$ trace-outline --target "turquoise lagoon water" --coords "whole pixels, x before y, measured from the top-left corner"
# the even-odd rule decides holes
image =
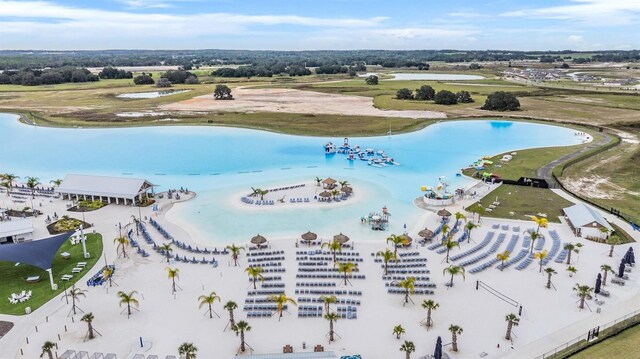
[[[10,171],[20,176],[38,176],[43,182],[72,173],[144,177],[166,189],[183,186],[197,191],[199,195],[195,200],[173,209],[171,215],[189,222],[205,241],[224,242],[244,240],[257,233],[272,236],[299,234],[308,230],[316,231],[321,237],[328,237],[341,231],[355,239],[367,238],[382,239],[389,233],[371,231],[359,222],[359,217],[386,205],[392,214],[390,231],[401,232],[405,225],[411,230],[422,212],[411,204],[413,199],[420,195],[420,186],[434,186],[439,176],[446,176],[453,189],[469,185],[468,181],[454,175],[481,156],[525,148],[579,144],[581,140],[568,128],[521,122],[477,120],[438,123],[420,131],[399,135],[350,139],[350,144],[382,149],[402,165],[379,168],[369,166],[363,161],[349,162],[343,155],[325,156],[322,147],[328,140],[341,145],[343,138],[293,136],[245,129],[209,127],[154,127],[111,129],[69,129],[34,127],[19,123],[14,115],[0,114],[0,141],[5,152],[0,159],[0,172]],[[264,188],[310,181],[317,176],[350,180],[356,191],[366,194],[359,201],[332,208],[306,208],[304,203],[291,208],[233,206],[251,186]]]

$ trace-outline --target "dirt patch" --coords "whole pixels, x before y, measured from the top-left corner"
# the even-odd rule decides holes
[[[1,338],[5,335],[11,330],[14,325],[12,322],[2,321],[0,321],[0,338]]]
[[[161,110],[179,111],[243,112],[247,113],[254,112],[276,112],[314,114],[323,114],[357,116],[400,117],[405,118],[447,118],[445,113],[430,111],[386,111],[375,108],[371,97],[340,95],[290,89],[265,89],[239,88],[234,90],[233,95],[235,99],[231,101],[224,101],[216,100],[210,95],[201,96],[179,102],[160,106]]]

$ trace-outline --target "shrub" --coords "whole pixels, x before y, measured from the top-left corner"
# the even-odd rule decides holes
[[[366,77],[365,82],[369,85],[378,85],[379,80],[378,76],[374,75],[369,75],[371,76]]]
[[[411,90],[407,88],[403,88],[399,90],[398,90],[396,94],[396,98],[402,100],[412,99],[414,98],[413,94]]]
[[[146,74],[142,74],[135,77],[134,80],[133,80],[136,85],[148,85],[153,84],[155,83],[154,79],[150,76]]]
[[[459,103],[470,103],[474,102],[474,101],[469,92],[464,90],[462,91],[461,91],[456,94],[458,104]]]
[[[187,84],[198,84],[199,82],[198,78],[197,77],[192,75],[187,78],[184,83]]]
[[[166,78],[161,78],[161,80],[160,78],[156,84],[156,87],[163,88],[171,87],[173,83]]]
[[[429,100],[433,100],[433,99],[435,95],[435,91],[432,87],[427,85],[424,85],[415,91],[415,99],[424,101]]]
[[[457,104],[457,98],[455,94],[450,91],[446,90],[442,90],[437,93],[436,93],[434,97],[434,101],[436,104],[447,105],[453,105]]]
[[[499,91],[489,95],[486,100],[484,106],[482,106],[482,110],[501,111],[516,111],[520,109],[520,104],[517,98],[512,94],[507,92]]]

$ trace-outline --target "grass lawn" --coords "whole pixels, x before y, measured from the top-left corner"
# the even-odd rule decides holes
[[[80,279],[100,259],[103,248],[102,236],[98,234],[87,234],[87,250],[92,256],[88,259],[83,259],[82,244],[71,245],[71,241],[66,241],[59,250],[53,262],[52,269],[54,277],[54,281],[59,287],[57,291],[51,290],[48,273],[41,269],[29,265],[21,264],[17,266],[12,262],[0,261],[0,273],[2,273],[2,281],[0,281],[0,314],[25,315],[25,307],[31,307],[32,312],[62,292],[64,283],[69,287]],[[18,294],[23,290],[32,292],[31,299],[23,303],[11,304],[8,300],[12,293]],[[65,274],[71,274],[71,270],[81,261],[86,261],[87,265],[84,271],[75,275],[69,282],[61,282],[60,277]],[[29,284],[24,281],[26,277],[38,275],[42,278],[38,283]],[[71,254],[71,258],[65,261],[59,254],[66,251]]]
[[[569,201],[557,195],[549,189],[534,188],[530,187],[506,185],[501,186],[468,208],[475,208],[480,203],[484,209],[493,203],[497,196],[500,203],[491,213],[483,213],[484,217],[503,218],[523,220],[530,220],[529,216],[541,213],[546,214],[549,222],[560,223],[558,217],[561,216],[561,209],[573,205]]]
[[[620,358],[640,358],[640,346],[638,346],[638,342],[640,342],[640,325],[637,325],[611,338],[605,340],[577,354],[569,357],[572,359],[597,359]]]

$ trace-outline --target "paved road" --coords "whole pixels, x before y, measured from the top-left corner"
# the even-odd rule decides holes
[[[587,146],[583,147],[579,150],[561,157],[545,165],[537,170],[537,174],[538,178],[544,179],[550,184],[558,185],[557,181],[553,178],[552,173],[553,168],[566,161],[576,158],[584,153],[593,149],[601,146],[606,145],[612,141],[612,137],[606,134],[597,142],[592,142]]]

